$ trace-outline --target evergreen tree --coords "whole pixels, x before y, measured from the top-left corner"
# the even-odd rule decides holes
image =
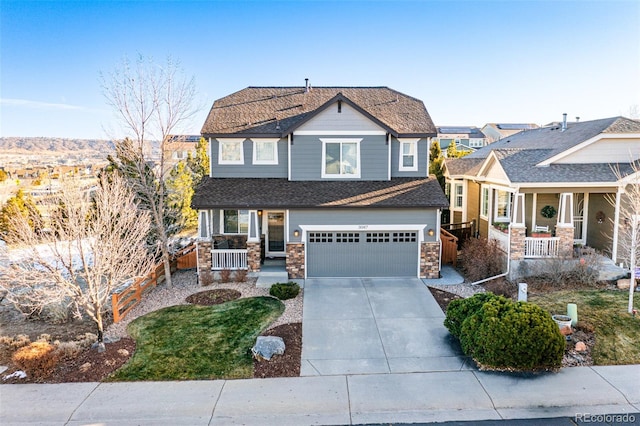
[[[435,175],[441,187],[444,191],[445,179],[443,173],[443,167],[444,159],[440,145],[438,140],[434,140],[431,144],[429,158],[430,158],[429,173],[431,175]]]
[[[195,156],[188,152],[187,160],[187,164],[193,175],[193,181],[194,187],[198,186],[204,177],[209,175],[210,167],[210,160],[207,151],[208,144],[206,140],[201,137],[196,146],[196,151]]]
[[[191,208],[191,203],[195,190],[194,180],[197,174],[192,172],[185,161],[180,161],[170,172],[169,177],[166,182],[167,190],[167,202],[169,209],[180,213],[177,224],[180,228],[193,229],[197,227],[197,211]]]

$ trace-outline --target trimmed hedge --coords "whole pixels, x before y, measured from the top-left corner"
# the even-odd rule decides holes
[[[299,294],[300,288],[298,284],[294,282],[289,282],[285,283],[277,283],[272,285],[269,291],[270,295],[279,299],[280,300],[285,300],[289,299],[294,298]]]
[[[487,369],[528,371],[545,370],[554,370],[561,367],[565,346],[565,340],[558,327],[549,314],[537,305],[525,302],[514,302],[501,296],[486,293],[476,295],[469,299],[457,300],[450,313],[448,308],[445,324],[452,334],[459,339],[464,353],[472,357],[478,364]]]

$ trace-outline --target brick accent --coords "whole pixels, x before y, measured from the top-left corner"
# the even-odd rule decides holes
[[[250,272],[257,272],[261,270],[261,247],[260,242],[252,242],[246,243],[247,249],[247,267]]]
[[[289,279],[299,279],[305,277],[305,271],[304,266],[305,262],[304,247],[304,243],[288,243],[286,247],[287,253],[286,264],[286,268],[288,275]]]
[[[510,230],[510,260],[520,260],[524,259],[525,249],[525,244],[526,228],[521,226],[512,226]]]
[[[440,247],[440,242],[424,242],[421,244],[420,261],[420,278],[432,279],[436,279],[440,277],[439,263]]]
[[[559,246],[558,248],[559,256],[563,258],[571,258],[573,255],[574,233],[574,226],[556,226],[556,237],[559,237]]]
[[[210,273],[212,268],[212,264],[211,247],[212,245],[210,240],[205,241],[196,241],[197,261],[197,268],[200,281],[201,279],[202,271],[207,271]]]

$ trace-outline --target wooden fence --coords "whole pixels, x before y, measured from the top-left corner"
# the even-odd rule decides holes
[[[112,294],[112,301],[113,321],[116,323],[123,319],[130,311],[134,307],[141,301],[145,293],[166,280],[163,262],[159,262],[154,266],[152,270],[147,276],[138,279],[128,286],[118,290]],[[195,244],[184,248],[173,256],[170,265],[170,269],[172,273],[179,269],[184,269],[195,268],[197,259],[196,256]]]
[[[441,242],[442,246],[442,256],[441,263],[446,264],[450,263],[456,266],[457,264],[457,260],[458,238],[454,235],[444,229],[441,228],[440,235]]]

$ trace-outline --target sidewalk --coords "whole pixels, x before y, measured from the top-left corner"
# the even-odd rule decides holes
[[[75,425],[100,423],[106,425],[146,424],[199,425],[245,424],[274,425],[402,423],[566,417],[581,415],[634,413],[636,420],[640,417],[640,365],[584,367],[564,368],[558,374],[520,375],[469,370],[422,373],[303,377],[292,378],[171,382],[91,383],[36,385],[0,385],[0,423],[4,426],[18,424]]]

